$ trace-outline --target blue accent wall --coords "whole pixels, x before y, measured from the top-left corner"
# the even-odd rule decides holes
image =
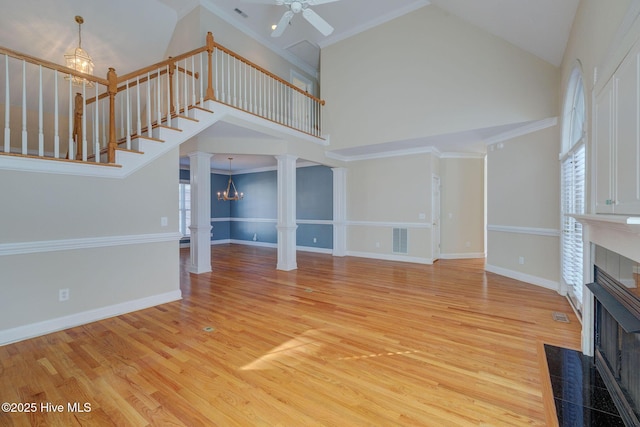
[[[330,224],[299,224],[296,233],[296,244],[299,246],[323,248],[324,249],[333,249],[333,226]],[[316,243],[312,242],[314,238],[316,238]]]
[[[243,192],[246,197],[240,201],[217,201],[217,192],[226,190],[229,175],[211,174],[211,215],[213,219],[219,218],[226,220],[212,222],[212,241],[223,240],[236,240],[253,241],[253,236],[257,235],[257,242],[277,244],[277,171],[271,171],[233,175],[233,180],[238,190]],[[298,220],[315,221],[331,221],[333,216],[333,175],[330,168],[323,166],[310,166],[296,169],[296,207]],[[299,224],[297,231],[297,245],[302,246],[329,249],[333,248],[333,230],[331,224],[305,224]],[[180,180],[189,180],[189,170],[180,170]]]
[[[333,173],[330,168],[323,166],[312,166],[308,167],[298,168],[296,172],[296,213],[297,219],[314,220],[332,220],[333,216]]]
[[[231,207],[231,218],[250,218],[273,219],[277,218],[277,175],[276,171],[261,172],[235,175],[233,178],[237,188],[244,193],[245,199],[233,203]]]

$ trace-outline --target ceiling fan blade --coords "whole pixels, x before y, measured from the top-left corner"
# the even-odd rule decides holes
[[[334,28],[315,12],[311,9],[306,8],[302,12],[303,17],[319,31],[325,36],[329,35],[333,32]]]
[[[272,37],[277,37],[281,36],[286,29],[290,21],[294,15],[294,13],[293,12],[289,10],[284,13],[277,25],[275,29],[271,34]]]
[[[308,0],[307,3],[307,4],[312,6],[317,5],[339,1],[340,0]]]

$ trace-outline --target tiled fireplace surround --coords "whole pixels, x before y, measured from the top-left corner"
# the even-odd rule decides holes
[[[633,217],[618,215],[575,215],[576,219],[583,225],[583,234],[585,262],[584,281],[590,283],[594,281],[594,265],[596,261],[596,245],[618,255],[640,264],[640,217]],[[582,316],[583,323],[582,332],[582,350],[585,356],[596,356],[594,329],[596,318],[596,305],[594,295],[589,289],[585,288],[584,292]],[[598,249],[598,256],[601,257],[602,251]],[[602,261],[597,262],[602,266]]]

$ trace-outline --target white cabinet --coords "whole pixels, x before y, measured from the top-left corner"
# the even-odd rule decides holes
[[[613,129],[614,131],[613,120],[614,84],[615,79],[611,79],[609,82],[597,96],[595,100],[594,109],[594,129],[593,133],[594,145],[594,165],[595,173],[596,213],[613,213],[613,181],[612,173],[613,167],[612,162],[613,158],[612,153],[614,140]]]
[[[596,213],[640,214],[640,53],[637,46],[624,60],[612,78],[596,97],[594,107],[594,153]]]

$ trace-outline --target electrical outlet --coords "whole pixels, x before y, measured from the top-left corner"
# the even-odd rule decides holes
[[[426,218],[426,214],[424,213],[419,213],[419,220],[425,220]]]
[[[315,236],[313,239],[313,243],[317,243],[317,239]]]
[[[465,245],[467,248],[471,247],[471,242],[467,241],[465,244]]]
[[[168,218],[166,217],[161,217],[161,226],[164,227],[168,226]]]
[[[63,289],[60,289],[59,292],[59,302],[63,302],[69,300],[70,296],[70,290],[67,288]]]
[[[376,242],[375,245],[376,248],[380,248],[380,242]]]
[[[519,259],[519,263],[520,265],[524,265],[525,263],[525,258],[522,256],[520,256]]]

